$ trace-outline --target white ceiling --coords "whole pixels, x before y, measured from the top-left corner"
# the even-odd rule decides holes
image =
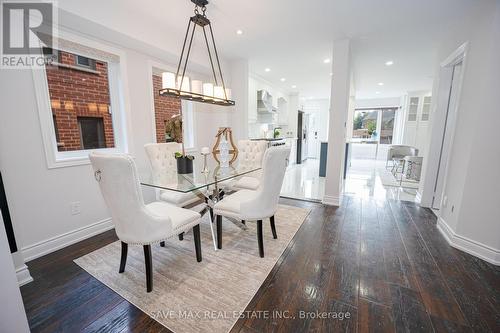
[[[447,31],[453,27],[453,22],[461,22],[474,7],[474,1],[464,0],[348,0],[209,0],[208,17],[212,19],[219,51],[225,59],[244,58],[249,59],[250,71],[291,92],[291,85],[297,85],[297,89],[303,97],[326,98],[330,96],[331,63],[326,65],[323,60],[331,57],[334,39],[351,38],[352,46],[355,85],[357,98],[365,98],[398,96],[407,91],[431,89],[434,69],[436,47]],[[193,4],[187,0],[106,0],[65,0],[58,3],[61,8],[122,33],[172,52],[179,52],[186,28],[188,17],[192,14]],[[383,64],[388,60],[393,60],[395,65],[388,67]],[[242,35],[235,34],[238,29],[243,31]],[[263,70],[268,67],[272,69],[268,73]],[[385,86],[378,86],[377,82],[383,82]],[[287,79],[284,83],[279,80],[283,77]]]

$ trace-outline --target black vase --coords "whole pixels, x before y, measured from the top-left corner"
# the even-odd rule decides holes
[[[177,170],[178,174],[188,174],[193,173],[193,159],[188,158],[184,156],[176,158],[177,164]]]

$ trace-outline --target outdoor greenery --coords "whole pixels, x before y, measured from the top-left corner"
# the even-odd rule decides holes
[[[373,121],[368,121],[366,125],[366,127],[368,131],[368,133],[370,136],[375,132],[376,128],[376,123]]]
[[[364,116],[363,114],[359,113],[358,113],[354,119],[353,122],[353,129],[355,130],[360,129],[362,128],[362,124]]]

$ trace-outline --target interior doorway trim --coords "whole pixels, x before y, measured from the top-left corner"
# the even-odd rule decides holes
[[[442,94],[442,87],[447,88],[451,83],[453,67],[461,62],[462,64],[462,71],[458,80],[457,94],[458,98],[452,112],[456,113],[460,106],[460,101],[464,75],[466,70],[466,60],[470,42],[466,42],[461,45],[440,63],[440,71],[435,109],[432,115],[432,120],[431,137],[429,141],[429,146],[422,193],[420,203],[424,207],[431,207],[433,203],[434,192],[439,170],[441,157],[441,145],[432,147],[432,142],[440,142],[446,125],[447,117],[442,114],[448,110],[449,94],[443,98]],[[448,174],[448,169],[450,158],[449,154],[445,162],[445,172],[441,175],[443,178],[443,189],[446,189],[446,178]],[[456,118],[449,129],[451,137],[450,144],[450,148],[453,144],[456,125]]]

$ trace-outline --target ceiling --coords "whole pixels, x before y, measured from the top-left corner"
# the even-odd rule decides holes
[[[407,91],[431,89],[436,58],[436,47],[447,31],[452,28],[454,22],[461,22],[473,8],[475,2],[467,0],[377,0],[306,0],[211,0],[206,14],[212,19],[219,51],[225,59],[241,58],[248,59],[251,71],[290,92],[297,91],[305,98],[330,98],[331,63],[324,63],[324,59],[331,58],[334,39],[351,38],[356,98],[392,97],[398,96]],[[178,53],[185,31],[188,17],[192,14],[193,6],[189,0],[109,0],[105,1],[93,0],[59,0],[59,6],[65,10],[163,49]],[[388,67],[384,63],[389,60],[395,61],[393,65]],[[237,29],[244,31],[241,35],[236,34]],[[265,68],[272,69],[266,73]]]

